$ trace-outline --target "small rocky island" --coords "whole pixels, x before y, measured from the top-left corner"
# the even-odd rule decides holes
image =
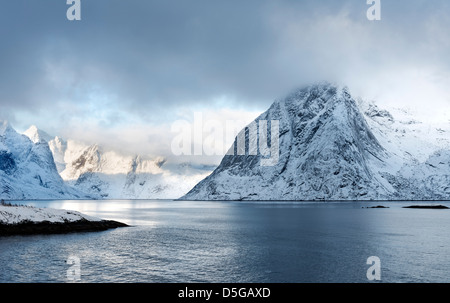
[[[410,206],[404,206],[403,208],[420,209],[449,209],[449,207],[442,205],[412,205]]]
[[[79,212],[66,210],[46,208],[40,208],[22,205],[14,205],[1,201],[0,206],[0,236],[22,235],[45,234],[56,234],[76,232],[83,232],[102,231],[115,228],[129,226],[120,222],[109,220],[104,220],[86,215]]]

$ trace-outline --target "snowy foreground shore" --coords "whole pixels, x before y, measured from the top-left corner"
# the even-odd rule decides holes
[[[88,216],[79,212],[65,210],[46,208],[39,208],[21,205],[12,205],[2,204],[0,207],[0,236],[15,235],[40,234],[50,234],[76,232],[99,231],[120,227],[126,227],[127,225],[120,222],[108,220],[104,220],[94,217]]]

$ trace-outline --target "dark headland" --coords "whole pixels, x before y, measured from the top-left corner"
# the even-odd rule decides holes
[[[128,226],[127,224],[111,220],[105,220],[85,215],[79,212],[67,210],[46,208],[40,208],[24,205],[10,204],[1,199],[0,204],[0,236],[24,235],[47,234],[58,234],[78,232],[85,232],[102,231],[115,228]]]
[[[82,220],[71,222],[50,222],[46,221],[40,222],[34,222],[28,221],[15,224],[10,224],[0,223],[0,236],[26,235],[49,234],[61,234],[79,232],[88,232],[103,231],[120,227],[127,227],[127,224],[111,220],[91,221],[83,219]]]

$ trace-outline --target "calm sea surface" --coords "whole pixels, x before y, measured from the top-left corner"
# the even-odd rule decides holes
[[[415,202],[324,202],[311,203],[261,202],[197,202],[153,200],[115,200],[111,201],[40,201],[23,203],[35,206],[76,210],[92,216],[124,222],[132,226],[102,232],[56,235],[0,237],[0,282],[65,282],[73,276],[73,265],[66,262],[73,257],[79,260],[78,274],[81,282],[368,282],[367,273],[372,264],[367,264],[367,259],[372,256],[378,256],[381,282],[450,282],[450,210],[428,209],[403,209],[405,205],[428,204]],[[388,209],[367,209],[363,206],[386,205]],[[445,205],[450,207],[450,202],[435,203]]]

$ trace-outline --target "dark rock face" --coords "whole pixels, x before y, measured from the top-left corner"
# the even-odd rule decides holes
[[[4,171],[7,174],[11,174],[14,170],[16,167],[15,161],[14,160],[12,154],[6,151],[1,151],[0,149],[0,170]]]
[[[80,220],[79,221],[62,223],[40,222],[24,222],[17,224],[4,224],[0,223],[0,236],[25,235],[48,234],[60,234],[78,232],[84,232],[103,231],[120,227],[127,227],[128,225],[120,222],[109,220],[96,221]]]

